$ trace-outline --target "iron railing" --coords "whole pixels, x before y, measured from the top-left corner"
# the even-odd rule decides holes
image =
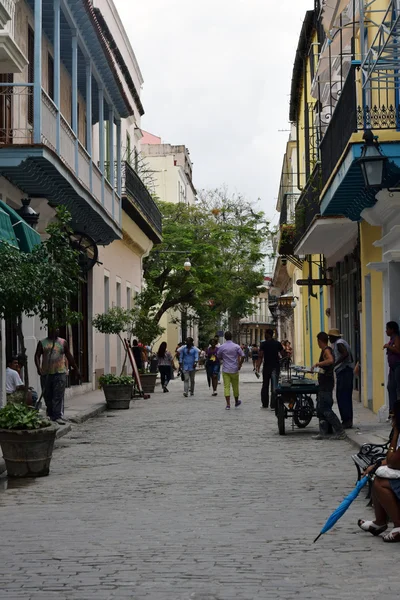
[[[313,221],[316,216],[320,214],[320,195],[322,187],[321,182],[321,166],[318,164],[315,168],[304,189],[297,203],[295,211],[295,225],[294,248],[297,245]]]
[[[341,92],[340,96],[320,145],[320,151],[322,166],[322,187],[327,183],[347,145],[352,134],[357,131],[357,108],[356,91],[355,68],[351,67]]]
[[[122,162],[122,196],[127,197],[145,218],[160,236],[162,232],[162,216],[160,211],[146,187],[138,175],[130,165],[128,162]]]
[[[293,194],[289,193],[284,195],[282,202],[280,214],[280,220],[279,222],[280,226],[287,224],[295,224],[295,207],[300,195],[298,194]]]

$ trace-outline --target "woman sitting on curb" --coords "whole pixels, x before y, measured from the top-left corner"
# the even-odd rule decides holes
[[[358,524],[361,529],[371,533],[375,536],[385,532],[388,527],[388,521],[393,521],[394,527],[390,532],[383,536],[383,541],[391,543],[400,542],[400,478],[387,478],[376,475],[373,483],[372,494],[375,516],[375,521],[358,520]],[[390,441],[390,447],[386,458],[381,462],[381,466],[386,466],[395,471],[399,471],[400,477],[400,441],[399,437],[400,427],[400,402],[398,401],[394,404],[393,411],[393,435]],[[372,465],[365,471],[364,476],[376,468],[376,465]],[[397,475],[394,471],[391,475]]]

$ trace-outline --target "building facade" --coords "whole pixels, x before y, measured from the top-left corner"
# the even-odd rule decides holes
[[[362,402],[384,419],[388,413],[387,380],[387,361],[382,349],[385,342],[385,323],[390,320],[400,321],[397,297],[400,279],[398,243],[400,160],[398,56],[396,46],[400,1],[396,0],[374,0],[370,2],[336,0],[328,4],[316,1],[314,9],[306,13],[293,71],[290,117],[298,132],[299,165],[305,174],[295,212],[296,225],[290,254],[302,262],[302,278],[325,280],[320,289],[316,285],[303,287],[304,320],[310,334],[310,345],[316,328],[338,327],[351,345],[354,359],[361,363],[361,381],[355,380]],[[305,354],[315,357],[315,350],[308,348],[305,336]],[[310,293],[304,297],[304,290],[308,287]]]
[[[144,112],[140,97],[142,78],[135,56],[112,0],[55,0],[51,3],[40,0],[10,0],[0,4],[0,23],[7,33],[1,37],[0,64],[0,199],[11,208],[20,208],[22,198],[29,198],[31,207],[40,215],[37,230],[42,235],[58,204],[66,206],[71,213],[75,244],[86,257],[90,268],[85,271],[78,296],[70,301],[84,315],[81,323],[62,332],[69,341],[81,371],[82,382],[70,380],[71,391],[93,390],[98,374],[119,369],[121,351],[114,342],[94,332],[91,323],[93,316],[113,305],[129,306],[141,286],[141,260],[161,238],[161,216],[156,205],[134,168],[127,146],[140,144],[140,119]],[[25,327],[31,377],[36,372],[33,366],[33,356],[37,340],[45,336],[45,324],[29,322]],[[10,331],[1,353],[18,351],[10,324],[4,324]],[[11,9],[7,14],[1,12],[5,5]],[[32,377],[34,386],[39,390],[39,382]]]

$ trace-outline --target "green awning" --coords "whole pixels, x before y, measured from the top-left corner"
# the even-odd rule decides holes
[[[8,216],[16,238],[20,250],[27,253],[31,252],[33,248],[41,243],[41,239],[39,234],[23,220],[17,212],[4,202],[0,201],[0,209]]]
[[[0,242],[6,242],[15,247],[19,248],[18,242],[14,232],[10,217],[5,211],[0,208]]]

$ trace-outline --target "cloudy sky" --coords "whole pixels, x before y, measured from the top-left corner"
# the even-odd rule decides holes
[[[282,159],[288,132],[288,120],[290,81],[297,42],[305,11],[313,8],[314,0],[152,0],[147,2],[136,0],[114,0],[126,28],[145,80],[142,97],[146,113],[141,126],[171,144],[184,144],[189,148],[194,165],[194,182],[197,188],[209,188],[227,184],[231,191],[241,192],[252,200],[261,199],[261,207],[269,216],[273,216],[278,189]]]

